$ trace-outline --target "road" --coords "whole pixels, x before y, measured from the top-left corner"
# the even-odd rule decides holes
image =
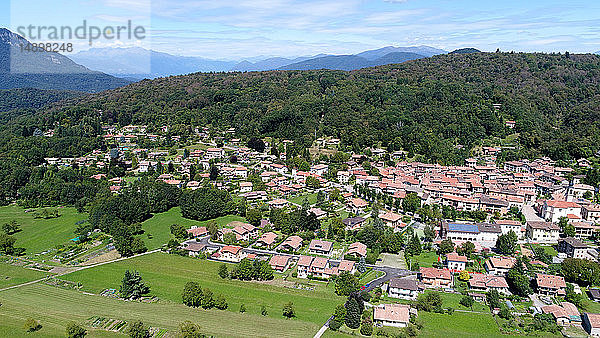
[[[545,221],[540,217],[539,217],[531,205],[525,205],[522,210],[522,212],[526,219],[526,221]]]
[[[134,258],[154,253],[160,251],[160,249],[154,249],[156,250],[149,251],[139,254],[127,257],[122,257],[114,260],[103,262],[98,263],[86,266],[76,267],[62,273],[54,274],[46,276],[46,277],[20,284],[15,285],[0,289],[0,292],[29,285],[35,284],[49,279],[50,278],[63,276],[74,272],[79,271],[112,263]]]

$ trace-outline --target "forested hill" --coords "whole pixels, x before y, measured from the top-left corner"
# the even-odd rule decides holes
[[[315,136],[327,135],[341,138],[343,146],[360,150],[379,143],[390,150],[403,149],[433,162],[461,163],[472,147],[491,137],[505,137],[508,133],[519,132],[520,149],[504,153],[509,157],[548,155],[554,159],[585,158],[597,151],[600,143],[600,57],[593,55],[577,55],[505,53],[473,53],[440,55],[425,59],[349,72],[339,71],[282,71],[208,74],[202,73],[144,81],[77,100],[68,105],[47,110],[39,120],[21,120],[15,123],[43,123],[48,126],[59,120],[62,126],[88,124],[97,126],[98,122],[125,123],[201,125],[208,124],[219,127],[233,126],[240,136],[273,136],[293,139],[308,146]],[[515,131],[505,128],[505,120],[516,120]],[[499,110],[494,109],[493,104],[502,104]]]

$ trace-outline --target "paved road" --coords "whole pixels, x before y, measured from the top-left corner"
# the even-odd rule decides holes
[[[522,210],[522,212],[526,219],[526,221],[545,221],[540,217],[539,217],[531,205],[525,205]]]
[[[333,314],[331,317],[330,316],[326,322],[314,336],[313,338],[320,338],[325,332],[328,329],[330,321],[333,319]]]
[[[149,251],[139,254],[128,257],[122,257],[114,260],[103,262],[97,263],[92,265],[77,267],[61,273],[49,275],[43,278],[28,282],[11,286],[4,288],[0,289],[0,292],[29,285],[35,284],[49,279],[54,277],[58,277],[66,275],[76,271],[79,271],[103,265],[125,260],[134,258],[154,253],[160,251],[160,249],[154,249],[156,250]]]

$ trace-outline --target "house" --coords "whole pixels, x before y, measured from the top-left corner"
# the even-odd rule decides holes
[[[270,248],[275,242],[278,236],[273,232],[267,232],[262,235],[257,241],[255,245],[259,247],[261,247]]]
[[[560,229],[558,225],[550,222],[538,221],[528,221],[526,229],[526,237],[530,239],[530,241],[534,242],[543,243],[554,243],[558,242]]]
[[[200,255],[200,253],[205,252],[206,248],[206,245],[204,244],[192,242],[186,245],[183,249],[183,250],[187,251],[189,256],[193,256],[194,257]]]
[[[575,305],[569,302],[561,302],[560,305],[554,304],[548,305],[541,308],[542,312],[547,314],[548,313],[552,314],[556,321],[558,326],[567,326],[571,324],[580,324],[582,321],[580,314]]]
[[[207,150],[206,148],[205,158],[209,160],[211,159],[215,159],[224,158],[225,156],[225,152],[223,149],[219,148],[208,148]]]
[[[285,240],[282,243],[279,247],[280,250],[285,251],[295,252],[299,250],[302,246],[303,239],[301,237],[297,236],[294,235],[289,237]]]
[[[311,265],[314,258],[315,257],[309,256],[300,256],[298,260],[297,267],[297,274],[298,278],[307,278],[309,277],[307,276],[311,274]]]
[[[491,257],[485,262],[484,267],[487,273],[493,275],[501,276],[505,275],[513,267],[516,262],[516,259],[512,257],[499,257],[495,256]]]
[[[581,213],[582,218],[588,221],[594,222],[596,223],[600,223],[600,205],[594,204],[588,204],[590,205],[586,205],[582,206]]]
[[[546,200],[543,204],[541,209],[540,216],[546,220],[550,222],[558,222],[561,217],[567,217],[567,215],[572,214],[581,217],[581,206],[574,202],[554,200]]]
[[[502,233],[500,225],[487,223],[467,223],[449,222],[443,221],[440,234],[442,238],[447,238],[456,241],[464,242],[465,241],[470,241],[475,244],[478,244],[485,247],[493,247],[495,244],[497,239]]]
[[[600,337],[600,314],[596,313],[584,313],[582,317],[582,325],[583,327],[590,336],[595,337]]]
[[[270,260],[269,263],[272,269],[278,272],[282,272],[286,271],[289,267],[291,263],[291,261],[290,256],[278,255],[273,255]]]
[[[356,271],[356,262],[348,260],[341,260],[337,268],[337,272],[332,273],[334,274],[338,274],[343,272],[347,272],[353,275]]]
[[[452,279],[453,281],[452,273],[447,269],[429,268],[425,267],[421,267],[418,276],[419,279],[424,286],[428,288],[448,288],[452,287]]]
[[[356,258],[365,257],[367,253],[367,246],[364,244],[359,242],[355,242],[355,243],[350,244],[348,250],[346,254],[348,256],[352,256]]]
[[[348,212],[350,212],[354,214],[357,214],[364,213],[365,208],[369,205],[368,204],[367,202],[360,198],[351,198],[347,203],[347,208]]]
[[[459,255],[455,252],[451,252],[453,253],[448,253],[446,256],[445,264],[448,269],[452,271],[462,271],[466,269],[467,260],[466,256]]]
[[[401,222],[401,215],[392,212],[388,212],[381,215],[379,215],[379,217],[384,223],[386,225],[393,228],[397,227]]]
[[[495,223],[499,225],[503,234],[510,233],[508,232],[512,231],[520,238],[522,234],[522,226],[521,222],[513,220],[496,220]]]
[[[207,228],[205,227],[192,226],[191,228],[187,230],[188,234],[192,237],[194,238],[201,237],[205,236],[209,234]]]
[[[212,255],[212,258],[218,260],[237,263],[247,256],[243,251],[242,247],[236,246],[227,245],[227,246],[222,247],[219,251]]]
[[[327,216],[327,212],[323,211],[322,209],[313,207],[313,208],[308,209],[309,214],[310,213],[313,213],[316,217],[318,219],[322,219],[326,217]]]
[[[557,250],[559,252],[566,253],[569,258],[578,258],[583,259],[588,257],[588,251],[589,247],[578,239],[570,237],[559,239]]]
[[[228,224],[229,227],[233,226],[233,232],[236,236],[237,240],[249,241],[254,238],[258,237],[260,231],[256,227],[248,223],[237,221],[233,221]]]
[[[352,217],[343,219],[342,222],[344,223],[346,230],[356,230],[362,227],[366,219],[362,217],[358,216],[356,217]]]
[[[480,274],[475,273],[471,275],[471,277],[468,282],[469,288],[473,290],[481,291],[486,292],[493,289],[497,290],[500,294],[509,295],[508,285],[504,277],[500,276]]]
[[[410,322],[411,309],[410,305],[398,304],[382,304],[374,307],[373,316],[373,320],[376,325],[399,327],[406,327]]]
[[[289,202],[287,200],[283,199],[274,199],[274,200],[267,202],[270,206],[271,208],[280,209],[286,207]]]
[[[332,273],[329,272],[329,261],[327,258],[321,257],[314,257],[310,266],[310,273],[308,273],[314,277],[325,278],[330,278]]]
[[[241,194],[242,193],[251,192],[253,188],[253,183],[251,182],[240,182],[239,185]]]
[[[388,288],[388,296],[392,298],[396,298],[410,300],[415,300],[419,293],[419,288],[416,280],[412,279],[404,278],[392,278],[389,283]]]
[[[309,247],[309,253],[314,254],[329,256],[332,252],[333,246],[333,242],[314,239],[310,242]]]
[[[562,276],[548,275],[547,274],[537,273],[535,279],[538,293],[548,295],[558,295],[562,296],[565,295],[566,284],[564,279]]]

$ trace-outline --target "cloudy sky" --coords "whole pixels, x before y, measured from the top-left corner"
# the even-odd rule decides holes
[[[179,55],[199,56],[216,59],[237,59],[258,56],[290,56],[313,55],[321,53],[348,54],[390,45],[399,46],[411,46],[426,45],[447,50],[465,47],[474,47],[485,51],[504,50],[549,52],[553,51],[594,52],[600,50],[600,1],[482,0],[473,1],[455,0],[301,0],[170,0],[56,0],[52,1],[32,0],[4,0],[0,6],[0,25],[15,30],[20,26],[79,26],[84,19],[89,24],[101,27],[127,24],[129,19],[136,25],[144,26],[147,31],[146,39],[95,40],[92,47],[118,46],[140,46]],[[89,41],[74,41],[78,50],[90,48]]]

